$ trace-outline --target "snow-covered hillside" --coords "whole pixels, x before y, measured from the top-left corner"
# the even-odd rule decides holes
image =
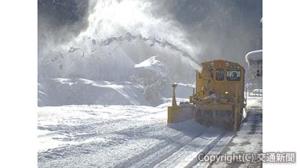
[[[91,80],[80,78],[71,79],[69,78],[53,78],[55,79],[50,79],[39,84],[39,106],[52,105],[60,105],[83,104],[101,104],[105,105],[118,104],[120,105],[125,104],[135,104],[133,105],[147,104],[143,96],[143,90],[142,86],[128,82],[93,81]]]
[[[139,63],[134,65],[134,70],[131,76],[128,76],[127,80],[116,80],[112,81],[100,80],[94,80],[83,78],[48,78],[39,80],[38,90],[39,106],[78,105],[94,104],[105,105],[150,105],[155,106],[164,103],[166,99],[171,98],[171,81],[168,77],[167,72],[166,65],[159,61],[156,56],[154,56]],[[177,89],[177,96],[180,98],[187,98],[191,95],[194,86],[190,84],[183,84],[181,82]]]
[[[161,76],[162,77],[166,77],[167,73],[166,75],[166,68],[164,64],[160,61],[157,58],[157,56],[153,56],[145,60],[140,63],[134,65],[135,68],[138,69],[148,70]]]
[[[45,80],[39,83],[38,88],[38,106],[48,106],[71,105],[90,105],[94,104],[103,105],[158,105],[165,102],[169,101],[171,96],[171,88],[170,84],[166,83],[158,88],[156,88],[160,90],[155,91],[155,85],[144,86],[138,83],[134,83],[129,81],[122,82],[100,81],[96,81],[80,78],[54,78]],[[193,85],[180,85],[177,89],[177,97],[182,99],[187,98],[192,94],[192,89]],[[157,97],[153,97],[153,99],[158,100],[158,103],[152,104],[147,94],[157,92],[161,92]]]

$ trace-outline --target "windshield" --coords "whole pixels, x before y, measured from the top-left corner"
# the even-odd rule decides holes
[[[240,70],[230,70],[228,71],[227,72],[227,80],[230,81],[239,81],[240,79]]]
[[[220,69],[216,71],[216,80],[219,81],[223,81],[225,77],[225,71],[224,70],[220,70]]]

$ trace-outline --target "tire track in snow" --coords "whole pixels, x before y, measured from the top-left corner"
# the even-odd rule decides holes
[[[135,168],[144,167],[152,167],[156,164],[163,160],[182,147],[193,140],[196,137],[202,134],[204,132],[200,132],[195,135],[191,136],[184,135],[184,133],[180,133],[175,136],[170,137],[169,140],[165,140],[162,142],[156,145],[150,149],[133,157],[129,159],[124,162],[122,162],[115,166],[116,168],[129,167],[137,167]]]
[[[99,121],[95,120],[91,121],[91,123],[86,123],[79,125],[60,124],[54,125],[38,125],[38,129],[43,130],[47,130],[53,132],[46,135],[41,135],[44,136],[52,135],[56,134],[63,135],[66,137],[64,138],[56,138],[65,141],[83,140],[101,135],[106,134],[110,134],[117,131],[121,131],[122,130],[114,129],[105,129],[108,128],[112,128],[112,126],[115,128],[119,128],[119,129],[125,126],[127,126],[123,129],[131,129],[129,128],[137,126],[135,125],[131,125],[125,124],[123,123],[127,123],[131,120],[135,120],[139,118],[143,117],[147,114],[145,112],[141,112],[142,114],[137,115],[123,118],[119,119]],[[152,112],[149,116],[158,114],[156,113],[161,113],[161,111],[157,111],[159,112]],[[142,121],[140,125],[143,125]],[[152,122],[148,123],[152,125]]]
[[[210,156],[219,156],[221,153],[225,148],[231,141],[232,139],[235,135],[236,134],[232,132],[228,132],[222,137],[221,138],[206,154],[204,152],[201,156],[202,158],[207,155]],[[212,164],[215,162],[204,162],[199,160],[193,167],[194,168],[207,168]],[[200,159],[199,157],[198,159]]]
[[[83,154],[88,154],[95,153],[102,148],[106,148],[114,145],[118,145],[122,144],[126,142],[133,141],[137,139],[142,137],[145,138],[149,138],[142,133],[145,132],[150,132],[154,129],[158,129],[164,125],[162,124],[146,124],[148,125],[143,125],[137,128],[132,128],[128,127],[122,130],[118,130],[113,132],[111,132],[104,134],[92,134],[92,137],[88,137],[90,138],[95,137],[99,137],[99,136],[105,140],[106,141],[98,141],[85,143],[73,145],[68,144],[68,145],[50,149],[46,150],[48,151],[40,152],[38,154],[38,160],[41,161],[50,159],[51,160],[60,159],[65,158],[71,156],[75,156]],[[131,131],[132,134],[127,134],[124,132],[129,132],[127,131]],[[76,129],[72,130],[76,132]],[[74,138],[71,140],[75,140]]]
[[[219,130],[206,129],[208,130],[202,134],[198,137],[195,138],[191,141],[175,152],[171,155],[154,166],[155,167],[173,167],[171,168],[178,167],[190,167],[194,165],[198,162],[198,155],[201,153],[207,153],[221,138],[224,134],[224,132]]]

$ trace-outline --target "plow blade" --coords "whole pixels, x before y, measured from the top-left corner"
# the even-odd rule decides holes
[[[241,122],[241,116],[240,109],[231,104],[203,104],[199,105],[187,104],[182,104],[178,106],[172,106],[168,107],[168,123],[175,123],[193,119],[195,121],[203,125],[208,126],[213,126],[223,128],[229,130],[238,130]]]
[[[200,123],[201,124],[208,126],[214,126],[223,128],[231,130],[235,129],[234,128],[234,109],[233,105],[226,105],[219,104],[215,105],[202,105],[195,108],[194,115],[194,120]]]
[[[185,104],[187,105],[173,106],[168,107],[168,118],[167,122],[169,123],[173,123],[180,122],[192,119],[194,115],[195,110],[194,106],[190,104]]]

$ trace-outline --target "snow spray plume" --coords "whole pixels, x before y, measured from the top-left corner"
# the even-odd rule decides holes
[[[248,52],[257,48],[261,48],[262,42],[262,28],[261,24],[262,12],[262,0],[186,0],[154,0],[157,8],[155,12],[157,16],[171,18],[180,25],[186,31],[189,42],[193,44],[194,46],[201,45],[202,50],[201,55],[201,61],[216,59],[224,59],[238,62],[242,64],[245,63],[244,55]]]
[[[146,43],[149,42],[151,47],[157,44],[158,45],[162,47],[167,47],[171,49],[172,50],[179,52],[181,55],[181,56],[185,58],[184,60],[188,61],[189,64],[196,70],[201,71],[202,69],[201,65],[197,62],[200,62],[198,61],[194,58],[187,52],[181,49],[175,45],[166,40],[160,40],[153,37],[144,37],[141,35],[133,35],[130,33],[126,33],[126,35],[125,36],[111,37],[104,40],[100,42],[101,47],[102,46],[106,46],[109,45],[113,42],[117,41],[120,42],[125,41],[129,41],[136,40],[136,39],[145,41]]]

